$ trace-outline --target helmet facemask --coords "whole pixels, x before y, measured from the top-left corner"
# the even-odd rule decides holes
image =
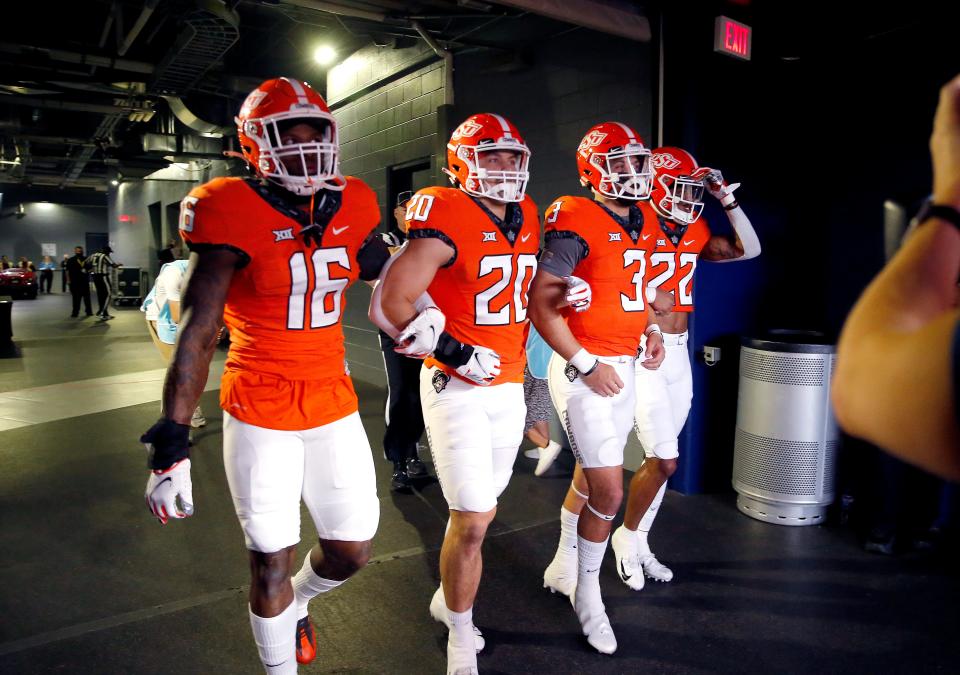
[[[687,176],[662,176],[658,179],[666,194],[659,202],[660,209],[676,222],[686,224],[692,224],[698,220],[704,207],[703,197],[704,187],[703,182]]]
[[[525,146],[514,143],[498,142],[491,142],[473,146],[461,145],[457,150],[457,157],[466,164],[468,171],[467,179],[462,187],[469,194],[502,202],[519,202],[524,199],[526,187],[529,180],[529,166],[530,152]],[[503,151],[515,153],[519,156],[516,170],[494,170],[481,166],[484,154]]]
[[[652,187],[653,172],[650,163],[650,151],[641,144],[632,143],[619,148],[614,148],[605,153],[593,152],[589,162],[596,167],[602,177],[596,190],[605,197],[630,201],[648,200]]]
[[[292,111],[248,120],[244,123],[244,133],[259,145],[259,155],[256,170],[264,178],[278,184],[297,196],[309,196],[322,189],[343,190],[346,184],[339,170],[339,147],[336,123],[331,115],[321,112]],[[299,124],[306,124],[318,130],[320,139],[308,142],[283,144],[282,137],[285,131]]]

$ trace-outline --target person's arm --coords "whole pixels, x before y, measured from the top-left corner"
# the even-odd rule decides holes
[[[752,224],[733,194],[740,184],[728,185],[720,171],[704,167],[699,170],[703,176],[704,184],[710,194],[720,202],[731,224],[732,236],[715,235],[711,237],[701,254],[702,259],[713,262],[729,262],[752,259],[760,255],[761,245]]]
[[[953,348],[960,312],[955,307],[956,289],[960,268],[960,232],[952,223],[933,218],[922,224],[867,288],[848,317],[838,344],[837,369],[832,382],[832,398],[839,423],[850,433],[869,440],[905,460],[952,480],[960,480],[960,430],[957,420]],[[942,89],[931,142],[934,171],[933,203],[960,208],[960,76]]]
[[[226,298],[234,272],[241,263],[241,258],[235,251],[219,248],[211,248],[192,253],[185,280],[185,288],[182,298],[182,314],[178,323],[178,339],[173,358],[166,376],[163,393],[163,411],[165,417],[179,424],[189,425],[194,410],[206,383],[209,365],[215,348]]]

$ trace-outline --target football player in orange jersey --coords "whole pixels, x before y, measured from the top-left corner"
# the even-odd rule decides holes
[[[481,543],[496,512],[497,499],[508,483],[523,434],[525,408],[522,388],[528,288],[536,270],[540,226],[535,205],[525,193],[530,152],[515,126],[498,114],[475,114],[453,131],[448,147],[446,171],[455,187],[430,187],[415,194],[407,207],[408,243],[405,250],[393,258],[371,302],[371,318],[411,354],[430,355],[421,372],[421,401],[433,458],[451,515],[440,558],[441,585],[429,605],[432,616],[449,627],[447,673],[477,673],[476,653],[484,644],[472,621],[472,610],[482,570]],[[418,312],[414,300],[426,290],[436,305]]]
[[[163,416],[140,439],[148,446],[150,473],[145,495],[148,506],[161,523],[193,514],[188,435],[191,415],[202,392],[222,316],[233,339],[221,384],[224,463],[234,504],[249,551],[251,571],[249,618],[263,667],[271,674],[296,673],[298,662],[312,661],[317,647],[306,605],[311,598],[336,587],[366,564],[379,517],[372,453],[358,414],[357,398],[346,367],[342,328],[343,290],[358,279],[375,280],[390,254],[376,231],[380,213],[375,195],[362,181],[339,174],[337,126],[322,98],[309,85],[290,78],[267,80],[248,96],[236,120],[242,153],[258,178],[217,178],[191,191],[181,204],[180,231],[192,250],[179,339],[164,385]],[[300,495],[314,519],[319,539],[290,583],[300,530]]]
[[[651,243],[640,238],[646,219],[637,204],[649,196],[652,173],[649,166],[650,153],[635,130],[619,122],[607,122],[592,127],[577,148],[577,166],[582,185],[591,187],[593,198],[562,196],[547,209],[544,252],[530,292],[530,314],[535,327],[555,352],[550,362],[548,378],[552,400],[564,425],[577,461],[574,480],[561,511],[561,537],[557,555],[544,573],[544,586],[570,595],[587,641],[601,653],[612,654],[618,646],[600,594],[599,571],[614,517],[621,505],[623,450],[633,422],[635,399],[635,364],[642,334],[647,336],[643,369],[656,369],[663,357],[663,346],[645,290],[645,268]],[[592,308],[583,314],[556,309],[565,287],[564,278],[575,272],[592,287]]]
[[[666,350],[665,362],[657,371],[636,368],[636,429],[647,458],[631,480],[623,525],[614,532],[611,541],[620,578],[630,589],[641,590],[646,576],[665,583],[673,578],[672,571],[656,559],[646,540],[663,498],[667,479],[677,470],[678,436],[685,423],[692,401],[692,375],[687,343],[688,318],[693,310],[693,279],[698,260],[725,262],[750,259],[760,255],[760,244],[750,222],[732,193],[740,184],[727,185],[719,171],[699,165],[689,152],[676,147],[661,147],[653,151],[652,160],[655,176],[650,202],[655,217],[648,218],[641,235],[652,247],[647,273],[649,286],[672,296],[674,305],[659,320]],[[718,199],[728,215],[733,231],[732,236],[713,235],[702,213],[704,189]]]

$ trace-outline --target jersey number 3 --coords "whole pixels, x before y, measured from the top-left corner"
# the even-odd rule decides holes
[[[312,294],[307,294],[310,284],[305,252],[296,252],[288,259],[291,276],[291,291],[288,301],[287,329],[300,330],[305,327],[306,304],[309,295],[310,299],[310,328],[320,328],[336,324],[340,317],[343,291],[349,283],[349,279],[331,277],[331,270],[335,265],[346,271],[351,269],[346,247],[320,248],[313,251],[311,257],[314,281]]]

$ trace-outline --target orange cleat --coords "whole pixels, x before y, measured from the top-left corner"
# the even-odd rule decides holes
[[[299,664],[309,664],[315,659],[317,648],[315,634],[309,615],[297,621],[296,632],[296,659]]]

